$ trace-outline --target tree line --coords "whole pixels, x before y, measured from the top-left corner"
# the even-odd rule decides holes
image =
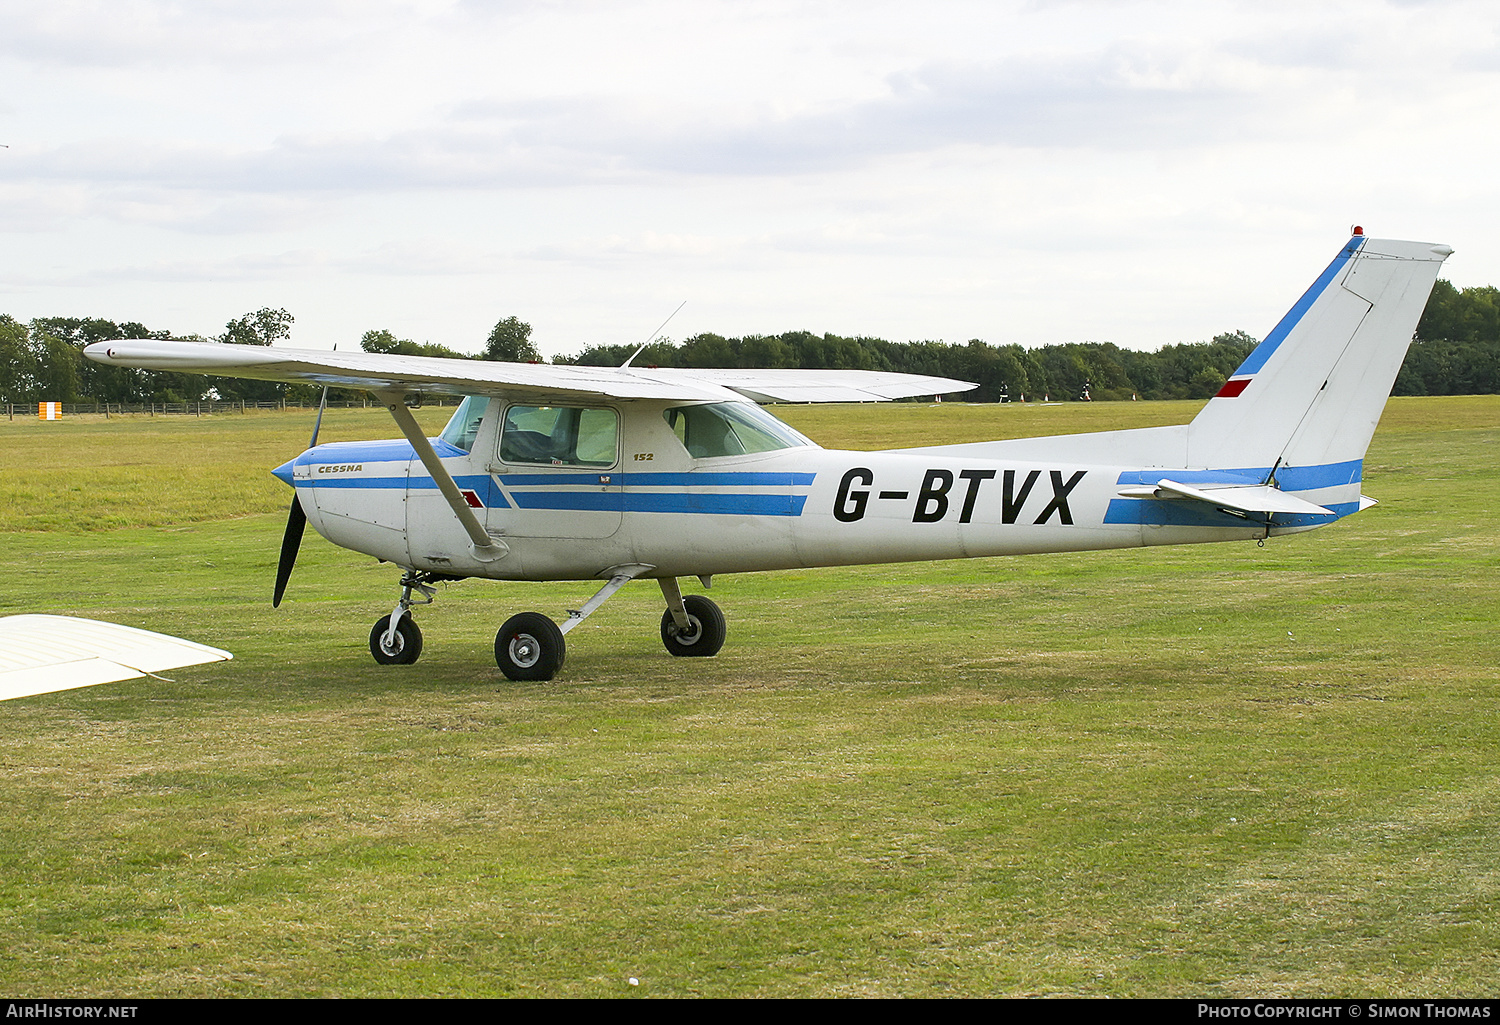
[[[554,362],[618,367],[634,354],[633,365],[693,368],[809,368],[882,370],[947,377],[976,382],[979,387],[956,397],[977,402],[1033,400],[1204,399],[1213,395],[1259,341],[1242,331],[1219,334],[1209,341],[1166,345],[1152,352],[1123,349],[1111,343],[1081,342],[1027,348],[973,340],[958,344],[933,341],[901,342],[798,331],[775,335],[723,336],[705,332],[678,342],[663,338],[638,352],[630,345],[597,345]],[[170,338],[170,332],[96,318],[41,318],[25,323],[0,313],[0,401],[19,404],[51,399],[60,402],[165,403],[213,398],[250,401],[317,401],[315,387],[109,367],[84,359],[81,349],[92,342],[123,338]],[[1491,285],[1462,289],[1438,280],[1393,391],[1397,395],[1500,394],[1500,291]],[[528,324],[513,316],[497,322],[478,355],[397,337],[388,330],[368,330],[359,342],[363,351],[464,359],[541,361]],[[265,308],[228,322],[221,335],[197,340],[264,346],[289,339],[294,319],[286,310]],[[359,398],[352,391],[333,398]]]

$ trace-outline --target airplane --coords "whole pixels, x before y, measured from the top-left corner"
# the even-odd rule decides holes
[[[559,623],[539,612],[520,612],[501,625],[494,642],[496,663],[512,681],[552,680],[565,663],[567,635],[632,579],[656,579],[666,604],[659,633],[668,653],[684,657],[715,656],[727,637],[722,610],[703,594],[683,595],[680,579],[695,576],[707,590],[718,575],[767,570],[1264,539],[1319,528],[1375,504],[1360,493],[1365,453],[1448,247],[1367,237],[1357,227],[1329,265],[1189,424],[1175,426],[869,452],[825,450],[766,411],[759,403],[885,400],[962,391],[975,385],[943,378],[848,370],[710,370],[522,364],[155,340],[104,341],[86,347],[87,357],[111,365],[367,389],[384,403],[403,433],[398,440],[316,444],[272,472],[294,489],[273,598],[280,604],[306,522],[332,543],[401,567],[400,599],[370,632],[370,652],[380,664],[413,664],[423,649],[412,607],[433,602],[436,582],[475,577],[503,580],[604,581],[601,589]],[[426,393],[464,396],[439,438],[426,438],[409,411]]]

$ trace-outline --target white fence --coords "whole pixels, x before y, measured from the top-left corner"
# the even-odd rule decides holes
[[[287,400],[255,402],[216,400],[203,400],[171,403],[63,403],[60,408],[64,417],[80,415],[185,415],[196,416],[247,412],[253,410],[317,409],[317,403],[304,403]],[[3,408],[8,419],[37,417],[37,403],[6,403]],[[460,399],[453,396],[425,396],[422,404],[437,406],[456,405]],[[366,399],[362,401],[329,401],[329,408],[359,408],[380,404]]]

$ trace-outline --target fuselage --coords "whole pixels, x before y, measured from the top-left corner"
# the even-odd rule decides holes
[[[575,407],[469,399],[433,447],[487,531],[504,543],[506,555],[482,561],[430,475],[405,440],[325,444],[309,450],[276,472],[294,486],[313,527],[334,543],[411,569],[501,579],[564,580],[596,578],[626,564],[653,567],[641,576],[675,576],[1252,539],[1313,528],[1358,508],[1358,484],[1344,468],[1307,480],[1298,491],[1330,510],[1329,515],[1250,519],[1200,504],[1121,496],[1122,489],[1170,478],[1224,486],[1263,484],[1270,468],[1217,469],[1105,464],[1025,457],[1024,449],[998,460],[959,450],[842,451],[819,448],[751,403],[681,404],[642,400]]]

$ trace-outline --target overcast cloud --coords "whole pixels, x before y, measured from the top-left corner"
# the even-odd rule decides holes
[[[297,345],[350,344],[371,327],[473,350],[498,318],[528,319],[546,352],[640,339],[684,298],[671,332],[771,333],[790,329],[1031,344],[1089,339],[1147,348],[1240,328],[1263,334],[1343,241],[1348,225],[1455,246],[1447,273],[1459,285],[1500,283],[1500,250],[1491,239],[1500,16],[1488,3],[1138,3],[534,2],[0,2],[0,242],[0,311],[20,317],[91,314],[206,335],[260,305],[290,309]]]

